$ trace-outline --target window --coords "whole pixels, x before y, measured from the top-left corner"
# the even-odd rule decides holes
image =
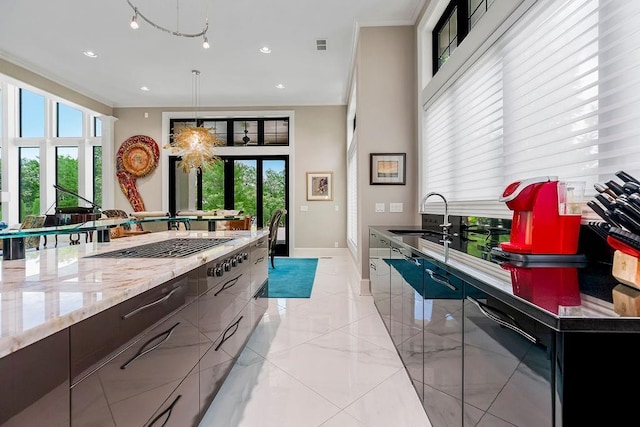
[[[459,45],[488,9],[493,4],[494,0],[452,0],[447,7],[438,22],[434,28],[432,36],[433,74],[435,74],[449,58]]]
[[[93,136],[96,137],[101,137],[102,135],[102,120],[97,117],[93,117]]]
[[[258,120],[244,120],[242,121],[233,121],[233,146],[245,146],[258,145]]]
[[[261,145],[278,146],[285,146],[289,145],[289,118],[262,118],[256,119],[235,118],[231,119],[170,119],[171,134],[175,133],[179,128],[186,126],[205,126],[228,146],[257,146]]]
[[[640,178],[640,146],[637,142],[640,130],[636,125],[640,116],[640,99],[636,95],[640,90],[640,58],[635,54],[640,38],[635,24],[640,17],[640,3],[600,2],[596,0],[574,0],[562,2],[540,0],[533,6],[448,87],[425,102],[420,162],[423,166],[420,192],[439,191],[462,210],[459,214],[481,211],[486,214],[505,213],[507,208],[496,200],[506,185],[517,180],[538,176],[558,176],[560,180],[585,181],[587,196],[595,195],[594,184],[616,178],[614,173],[620,169]]]
[[[107,182],[106,189],[102,189],[101,122],[97,120],[98,113],[73,104],[56,96],[0,76],[0,86],[4,90],[0,99],[0,107],[7,123],[17,123],[0,133],[0,144],[3,148],[3,162],[9,160],[18,166],[14,168],[5,168],[5,178],[2,183],[3,189],[9,193],[10,203],[5,203],[1,217],[11,225],[22,222],[26,215],[40,215],[52,213],[57,201],[53,185],[58,184],[90,200],[101,200],[105,190],[111,194],[114,186]],[[86,206],[86,202],[67,195],[60,198],[63,206]]]
[[[82,137],[83,134],[82,129],[82,120],[83,116],[81,111],[61,103],[57,103],[57,120],[56,124],[57,134],[58,137]]]
[[[102,146],[94,146],[93,149],[93,200],[96,205],[102,206]]]
[[[78,147],[56,147],[56,183],[63,188],[72,192],[78,194]],[[56,200],[56,206],[60,207],[75,206],[79,206],[79,199],[63,192],[58,192]]]
[[[19,136],[24,138],[35,137],[45,137],[45,100],[44,96],[36,94],[30,91],[24,89],[20,89],[20,131]]]
[[[24,219],[26,215],[40,215],[40,171],[39,148],[31,148],[21,147],[19,150],[19,157],[20,161],[19,166],[19,215],[20,223]]]

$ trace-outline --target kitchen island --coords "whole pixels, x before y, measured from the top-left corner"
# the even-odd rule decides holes
[[[27,251],[24,259],[3,261],[0,265],[0,375],[3,380],[0,389],[0,425],[23,425],[47,419],[47,425],[182,425],[196,425],[202,411],[209,404],[265,309],[265,302],[259,298],[266,291],[268,230],[211,232],[173,231],[147,234],[100,243],[96,242],[37,251]],[[136,257],[135,250],[144,246],[152,248],[179,240],[183,243],[213,242],[213,246],[185,256]]]
[[[420,227],[380,227],[370,227],[369,254],[371,289],[375,304],[404,363],[433,426],[471,425],[516,426],[628,425],[634,416],[623,408],[632,408],[635,400],[632,395],[614,392],[640,378],[628,357],[640,342],[640,318],[620,316],[613,311],[612,291],[618,282],[610,275],[611,265],[584,263],[541,265],[520,265],[503,261],[493,262],[450,247],[446,252],[440,236],[410,232]]]

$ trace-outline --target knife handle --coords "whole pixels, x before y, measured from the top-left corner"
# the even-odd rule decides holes
[[[640,222],[637,221],[629,215],[620,209],[616,208],[613,213],[614,217],[626,228],[631,232],[636,233],[640,233]]]
[[[613,199],[610,198],[601,193],[595,196],[595,197],[602,205],[605,209],[612,211],[615,207],[613,203]]]
[[[604,184],[613,191],[618,196],[624,193],[623,187],[621,185],[614,181],[610,180]]]
[[[632,181],[628,181],[630,182],[626,182],[623,186],[623,189],[626,194],[632,194],[640,192],[640,184],[637,183]]]
[[[626,183],[629,182],[633,182],[640,185],[640,181],[639,181],[632,176],[621,170],[615,173],[616,176]]]
[[[617,221],[612,218],[610,213],[609,212],[604,210],[599,204],[594,201],[588,201],[587,204],[590,208],[604,220],[611,225],[616,226],[614,227],[619,227],[621,226]]]

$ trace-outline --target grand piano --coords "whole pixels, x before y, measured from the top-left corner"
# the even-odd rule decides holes
[[[55,209],[53,214],[45,214],[45,218],[44,227],[49,227],[73,224],[77,224],[100,219],[101,215],[101,211],[100,206],[89,200],[61,186],[54,184],[54,188],[57,189]],[[57,206],[60,192],[62,192],[82,200],[91,205],[90,207],[76,206]],[[79,236],[75,238],[70,234],[70,244],[79,244]],[[92,233],[87,233],[86,240],[88,241],[92,240]],[[44,245],[46,246],[46,235]],[[57,235],[56,242],[57,244]]]

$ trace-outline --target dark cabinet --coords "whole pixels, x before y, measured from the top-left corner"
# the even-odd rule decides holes
[[[208,290],[199,299],[199,325],[202,336],[201,348],[202,356],[199,363],[199,387],[200,411],[202,416],[215,397],[223,382],[266,309],[269,301],[263,298],[267,287],[266,279],[268,272],[266,238],[249,247],[249,256],[241,262],[235,263],[231,262],[231,267],[219,277],[211,266],[205,266],[202,280],[207,284],[203,287]],[[237,254],[233,254],[228,258],[232,260],[246,253],[242,251]]]
[[[390,256],[390,245],[388,239],[371,230],[369,238],[369,274],[371,291],[374,303],[388,331],[390,324],[390,266],[389,262]]]
[[[421,393],[423,405],[434,427],[454,426],[462,424],[462,413],[463,389],[462,376],[463,354],[463,283],[445,266],[423,257],[417,259],[422,266],[423,287],[421,293],[423,300],[423,328],[422,359],[423,379]],[[417,347],[417,343],[408,342],[413,347]]]
[[[158,299],[130,311],[126,310],[119,318],[133,319],[138,315],[148,314],[145,310],[156,310],[164,304],[168,314],[152,326],[122,346],[115,348],[97,363],[96,369],[72,384],[71,393],[72,425],[98,425],[139,426],[145,424],[167,398],[181,383],[187,374],[197,365],[200,356],[199,347],[201,339],[197,323],[194,325],[189,303],[194,300],[185,296],[197,290],[197,271],[174,280],[166,285],[176,298],[186,304],[173,310],[172,298]],[[83,333],[76,333],[74,324],[71,328],[72,346],[72,360],[78,360],[73,350],[77,348],[87,349],[73,340],[87,335],[91,331],[82,322],[77,326]],[[104,334],[111,325],[90,323],[97,335]],[[122,314],[122,306],[110,309]]]
[[[0,368],[2,384],[0,388],[0,425],[6,427],[41,426],[46,419],[46,426],[69,426],[69,343],[68,330],[65,329],[49,337],[28,346],[0,359]]]
[[[145,427],[182,427],[197,426],[200,420],[199,411],[199,378],[197,366],[195,367],[162,405],[153,416],[145,425]]]
[[[551,329],[489,295],[467,282],[465,286],[464,327],[464,385],[465,425],[474,425],[481,420],[483,424],[490,425],[505,421],[515,426],[545,427],[553,425],[555,384],[553,379],[554,341],[555,334]]]

